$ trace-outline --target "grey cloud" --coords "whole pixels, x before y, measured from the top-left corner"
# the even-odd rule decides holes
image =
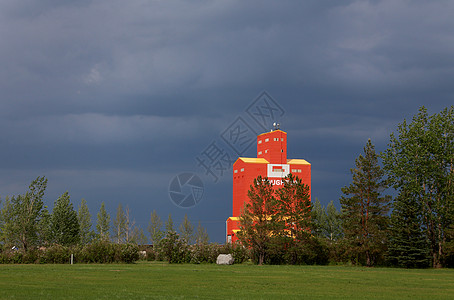
[[[376,141],[378,150],[385,148],[387,139],[398,123],[416,113],[419,106],[427,105],[431,114],[453,103],[454,43],[452,36],[454,4],[448,1],[332,1],[280,1],[56,1],[1,1],[0,6],[0,138],[2,145],[0,155],[7,158],[0,171],[2,179],[15,170],[8,184],[0,184],[0,190],[10,191],[29,184],[30,174],[41,175],[42,170],[59,181],[58,186],[73,186],[74,193],[112,197],[112,202],[127,198],[127,186],[135,187],[132,178],[141,182],[136,197],[146,199],[146,177],[164,176],[160,183],[182,170],[203,173],[196,165],[194,158],[234,120],[263,89],[267,90],[286,111],[281,127],[289,133],[289,155],[309,159],[313,164],[314,182],[313,197],[322,192],[328,202],[338,195],[338,183],[349,181],[348,169],[368,138]],[[228,175],[217,186],[209,185],[207,192],[225,207],[230,200]],[[193,215],[209,212],[216,219],[225,219],[230,212],[218,211],[208,199]],[[166,183],[155,191],[160,199],[166,198]],[[115,190],[115,184],[125,179],[124,189]],[[165,216],[172,209],[160,202]],[[85,189],[88,177],[97,183]],[[151,205],[144,200],[133,205],[147,207]],[[329,179],[330,187],[324,186],[323,176]]]

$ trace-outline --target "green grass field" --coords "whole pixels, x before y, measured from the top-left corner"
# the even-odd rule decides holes
[[[413,270],[395,269],[322,266],[273,266],[239,265],[227,266],[186,264],[182,265],[170,265],[166,263],[151,263],[144,262],[136,264],[72,265],[0,265],[0,297],[21,299],[32,298],[120,298],[125,299],[152,298],[249,299],[302,299],[450,299],[454,299],[454,270],[442,269]]]

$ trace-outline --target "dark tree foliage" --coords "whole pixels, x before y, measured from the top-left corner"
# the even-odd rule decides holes
[[[272,219],[276,214],[277,208],[272,185],[268,179],[258,176],[250,187],[248,194],[250,202],[245,205],[239,218],[240,220],[240,230],[238,236],[243,245],[251,248],[256,258],[259,265],[263,264],[273,236],[273,233],[276,229],[276,225]]]
[[[382,256],[385,250],[386,240],[386,231],[388,227],[389,219],[387,215],[389,209],[390,197],[380,195],[386,187],[386,183],[383,179],[384,172],[380,167],[378,163],[378,156],[370,139],[364,148],[364,155],[360,155],[355,162],[356,167],[350,170],[353,176],[353,181],[349,186],[342,188],[343,195],[341,198],[343,226],[346,241],[349,243],[353,260],[365,263],[368,267],[375,264],[378,258]]]
[[[421,208],[412,196],[402,192],[395,201],[391,218],[391,229],[389,239],[387,258],[392,265],[407,268],[421,268],[430,266],[430,253],[429,244],[422,229],[421,213]]]

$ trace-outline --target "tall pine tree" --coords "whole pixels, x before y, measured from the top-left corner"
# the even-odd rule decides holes
[[[349,186],[342,188],[343,195],[341,198],[343,226],[346,240],[349,244],[352,251],[353,259],[364,263],[368,266],[374,265],[377,259],[384,254],[384,247],[386,239],[386,232],[389,220],[387,214],[389,210],[390,197],[380,195],[386,187],[386,183],[383,179],[384,172],[378,164],[378,156],[370,139],[364,148],[364,155],[360,155],[355,162],[356,167],[351,170],[353,181]]]

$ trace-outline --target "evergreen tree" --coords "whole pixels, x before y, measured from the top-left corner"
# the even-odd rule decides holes
[[[68,192],[66,192],[55,201],[53,211],[50,220],[52,239],[55,243],[63,245],[73,245],[79,243],[79,235],[80,229],[77,217],[77,214],[72,205]]]
[[[78,210],[78,218],[80,229],[80,243],[83,245],[89,244],[93,239],[94,237],[94,233],[91,228],[92,226],[91,215],[86,201],[83,197],[81,200],[80,206]]]
[[[185,214],[183,222],[180,225],[179,229],[181,236],[181,238],[183,238],[187,244],[192,244],[193,242],[193,238],[194,230],[193,226],[190,222],[188,218],[187,214]]]
[[[120,202],[117,208],[117,209],[116,217],[113,221],[113,239],[119,244],[124,242],[126,237],[126,230],[127,232],[126,218],[122,206]]]
[[[381,197],[381,192],[386,188],[386,184],[383,178],[384,173],[378,163],[378,156],[375,151],[374,147],[369,139],[364,149],[364,156],[360,155],[355,162],[356,168],[351,170],[353,177],[353,181],[349,186],[342,188],[343,195],[341,198],[343,226],[345,237],[349,244],[353,254],[357,259],[362,260],[364,256],[366,266],[372,266],[378,257],[384,254],[384,247],[386,240],[386,232],[388,225],[388,219],[387,215],[389,208],[390,196]]]
[[[150,220],[148,228],[148,232],[150,233],[150,239],[151,243],[154,247],[159,244],[159,243],[162,239],[164,237],[164,233],[162,231],[162,222],[159,216],[154,209],[151,213]]]
[[[110,215],[106,212],[105,208],[105,204],[103,201],[100,208],[100,210],[97,215],[97,223],[96,228],[100,239],[105,240],[109,240],[110,220]]]
[[[428,267],[430,264],[430,253],[429,244],[423,232],[421,217],[420,213],[421,209],[418,204],[412,196],[401,193],[394,203],[393,211],[391,217],[391,229],[389,238],[388,255],[387,253],[388,260],[394,265],[409,268],[415,268]]]

